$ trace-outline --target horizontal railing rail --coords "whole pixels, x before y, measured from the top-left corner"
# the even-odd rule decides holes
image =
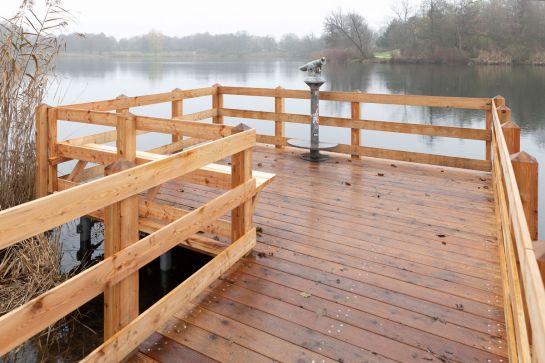
[[[505,305],[507,338],[509,346],[509,353],[511,361],[525,362],[545,362],[545,292],[537,261],[516,178],[506,140],[495,104],[493,103],[492,113],[493,129],[492,151],[493,157],[493,171],[500,230],[500,254],[504,288],[504,299]]]
[[[446,108],[459,108],[466,109],[487,110],[491,110],[491,101],[487,98],[473,98],[430,96],[386,94],[375,94],[355,92],[346,92],[320,91],[320,99],[326,101],[334,101],[385,104],[435,107]],[[287,98],[300,99],[310,99],[310,92],[302,90],[294,90],[279,88],[275,89],[269,88],[233,87],[229,87],[219,86],[218,93],[226,95],[234,95]]]

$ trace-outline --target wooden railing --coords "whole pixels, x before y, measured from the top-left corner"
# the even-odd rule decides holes
[[[87,357],[87,361],[120,361],[187,302],[201,292],[238,260],[252,249],[256,240],[255,228],[251,227],[255,196],[275,175],[263,173],[251,174],[252,149],[256,142],[255,130],[243,126],[210,125],[183,120],[143,117],[130,114],[128,108],[164,99],[159,96],[136,98],[121,98],[111,102],[65,107],[40,106],[37,111],[37,200],[0,212],[0,250],[45,232],[81,216],[89,215],[104,220],[104,260],[23,305],[0,317],[0,357],[103,292],[105,300],[104,324],[105,342]],[[215,256],[212,260],[139,316],[138,305],[138,270],[179,244]],[[192,211],[187,211],[157,202],[154,198],[162,184],[176,179],[226,189],[224,193]],[[110,126],[117,130],[60,142],[57,141],[57,124],[59,120]],[[136,151],[136,135],[143,132],[167,133],[179,138],[172,143],[148,152]],[[78,160],[71,173],[57,177],[57,164],[71,160]],[[170,101],[176,102],[178,97],[209,95],[211,90],[197,90],[168,96]],[[230,240],[232,244],[221,244],[196,232],[209,231]],[[231,167],[213,163],[231,156]],[[117,147],[107,147],[101,144],[114,140]],[[140,240],[139,229],[151,234]],[[189,145],[191,149],[165,156]],[[110,110],[110,103],[118,112],[113,113],[96,110]],[[220,219],[231,211],[231,221]],[[99,164],[86,169],[88,162]],[[182,140],[180,134],[192,137]]]
[[[486,141],[485,149],[489,149],[491,138],[490,124],[486,129],[478,129],[371,120],[361,118],[361,103],[370,103],[398,105],[423,106],[445,108],[455,108],[479,110],[489,113],[491,108],[491,99],[471,98],[419,96],[379,94],[369,94],[358,92],[320,92],[320,100],[346,102],[351,104],[351,118],[331,117],[320,116],[320,125],[351,129],[351,144],[341,144],[330,151],[352,155],[353,158],[364,156],[390,159],[470,169],[490,171],[491,167],[489,155],[487,160],[483,160],[377,148],[362,146],[361,130],[368,130],[445,137]],[[273,144],[280,148],[286,146],[288,139],[285,135],[285,123],[310,124],[309,115],[286,113],[284,105],[286,99],[310,99],[309,91],[283,89],[279,87],[274,89],[239,87],[226,87],[218,86],[217,91],[219,97],[223,100],[223,95],[266,97],[274,98],[275,112],[269,112],[228,108],[222,107],[213,110],[222,123],[223,117],[229,117],[271,121],[275,121],[275,135],[257,135],[257,141],[261,143]]]
[[[506,340],[508,341],[510,362],[545,362],[545,293],[534,249],[532,234],[527,222],[527,216],[532,219],[534,212],[523,205],[519,189],[519,183],[522,189],[528,188],[530,183],[538,183],[529,175],[519,174],[518,182],[513,163],[517,160],[510,155],[519,151],[520,146],[507,124],[507,120],[502,124],[498,110],[504,107],[503,101],[495,99],[493,103],[492,112],[492,126],[493,130],[492,145],[493,173],[499,225],[500,256],[504,289],[504,305],[506,321]],[[501,107],[496,107],[498,102],[502,103]],[[533,176],[537,178],[537,173]]]
[[[273,179],[273,175],[251,170],[251,149],[256,141],[282,148],[286,146],[285,123],[310,124],[309,115],[285,113],[285,99],[309,99],[309,91],[236,87],[214,86],[208,88],[185,90],[135,97],[120,96],[116,99],[57,107],[40,106],[37,115],[37,200],[0,213],[0,250],[85,214],[105,221],[105,257],[103,261],[43,295],[0,318],[0,354],[3,354],[103,291],[109,304],[128,307],[118,314],[106,311],[105,343],[86,359],[116,361],[123,358],[168,317],[174,308],[188,301],[255,245],[255,232],[250,224],[256,194]],[[499,226],[500,250],[509,353],[512,361],[545,362],[545,295],[532,244],[537,237],[537,163],[526,163],[530,168],[522,168],[520,149],[520,130],[510,120],[510,111],[501,97],[490,99],[367,94],[358,92],[321,92],[321,100],[351,103],[351,118],[320,117],[321,125],[351,129],[351,144],[338,146],[333,152],[348,154],[353,158],[367,156],[487,171],[493,174]],[[135,311],[136,272],[141,266],[179,244],[217,257],[140,316]],[[367,130],[446,137],[484,141],[485,160],[366,147],[362,145],[361,130]],[[369,120],[362,118],[361,103],[371,103],[483,110],[486,128],[478,129]],[[162,184],[175,179],[225,189],[225,193],[194,211],[186,211],[154,201]],[[59,120],[109,126],[115,130],[58,142],[57,124]],[[274,102],[274,112],[224,108],[224,95],[270,97]],[[275,135],[256,135],[255,130],[224,125],[224,117],[242,118],[274,122]],[[136,134],[158,132],[172,135],[171,143],[146,151],[137,151],[135,145]],[[129,109],[158,103],[171,103],[171,119],[132,115]],[[184,115],[184,100],[196,97],[211,97],[212,109]],[[234,243],[228,247],[196,234],[204,230],[229,239]],[[77,159],[71,173],[58,177],[57,164]],[[213,164],[232,154],[232,166]],[[232,209],[232,222],[219,218]],[[151,234],[138,241],[137,230]],[[103,145],[116,140],[116,147]],[[195,122],[211,118],[212,123]]]

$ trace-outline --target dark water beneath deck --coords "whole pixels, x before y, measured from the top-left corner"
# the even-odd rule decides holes
[[[512,117],[522,128],[522,149],[537,157],[541,164],[541,175],[545,175],[545,67],[475,66],[359,64],[347,65],[328,64],[325,68],[326,83],[322,90],[348,91],[357,90],[374,93],[416,94],[450,96],[490,97],[500,94],[504,96],[512,110]],[[297,69],[301,62],[285,61],[185,62],[169,60],[93,58],[63,58],[58,61],[59,90],[49,95],[49,104],[72,103],[112,98],[122,94],[137,95],[168,91],[175,88],[185,89],[210,86],[215,83],[232,86],[277,87],[307,89],[303,82],[304,74]],[[420,107],[364,104],[362,108],[362,117],[368,119],[478,128],[484,128],[484,111],[449,110]],[[476,158],[484,158],[484,142],[424,136],[364,131],[362,137],[363,145]],[[225,96],[225,107],[274,111],[274,100],[269,98]],[[61,124],[59,137],[67,138],[107,129],[80,124]],[[349,103],[321,102],[321,115],[348,117],[351,112]],[[349,143],[350,130],[322,127],[320,136],[326,141]],[[139,137],[138,147],[143,150],[166,143],[169,136],[153,134]],[[170,116],[170,104],[162,104],[132,109],[134,113],[162,116]],[[190,113],[212,107],[209,98],[184,101],[184,113]],[[308,113],[310,102],[302,100],[287,100],[286,112]],[[286,124],[288,137],[307,138],[308,128],[303,125]],[[248,124],[257,128],[260,133],[273,134],[273,122],[244,120]],[[545,229],[545,198],[541,198],[540,231]],[[72,243],[78,239],[77,235],[68,228],[65,234]],[[545,196],[545,177],[540,182],[540,194]],[[240,120],[226,118],[226,123],[239,124]],[[60,167],[62,172],[69,172],[69,166]]]

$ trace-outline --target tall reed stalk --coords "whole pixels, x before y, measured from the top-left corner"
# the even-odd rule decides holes
[[[61,47],[56,38],[56,33],[67,25],[68,14],[61,6],[59,1],[45,0],[43,9],[38,16],[34,9],[35,5],[33,0],[23,0],[16,14],[9,18],[0,18],[0,210],[9,208],[33,199],[35,186],[35,109],[42,102],[53,76],[54,60]],[[8,312],[60,283],[65,278],[61,271],[62,252],[58,232],[38,236],[21,242],[14,246],[0,251],[0,315]],[[43,332],[47,343],[59,338],[60,334],[50,334],[55,328]],[[9,361],[27,360],[15,351],[3,359]],[[38,355],[38,360],[46,359],[42,347],[33,353]],[[39,345],[43,345],[43,339],[39,339]]]
[[[34,2],[30,0],[23,0],[18,12],[13,17],[0,19],[0,190],[0,210],[31,200],[34,196],[35,152],[35,109],[43,100],[50,81],[54,65],[54,60],[61,47],[56,38],[56,33],[67,25],[67,13],[60,5],[59,1],[45,0],[45,10],[39,15],[34,12]]]

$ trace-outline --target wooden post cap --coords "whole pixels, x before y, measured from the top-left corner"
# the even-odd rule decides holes
[[[497,107],[504,106],[506,104],[505,99],[503,96],[499,95],[495,96],[494,98],[496,106]]]
[[[501,106],[497,108],[497,109],[500,120],[500,121],[502,124],[506,122],[511,121],[511,109],[508,107],[504,105]]]
[[[516,123],[512,121],[508,121],[502,125],[502,128],[507,145],[509,153],[512,154],[520,152],[520,127]]]
[[[511,155],[511,161],[515,161],[519,163],[534,164],[538,164],[538,162],[536,158],[524,151],[522,151]]]

